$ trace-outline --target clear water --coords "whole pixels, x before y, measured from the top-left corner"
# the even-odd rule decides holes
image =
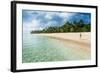
[[[56,61],[60,61],[75,60],[83,60],[90,59],[90,54],[81,48],[73,48],[67,44],[68,42],[66,41],[64,45],[63,41],[56,39],[48,37],[38,35],[34,34],[23,34],[23,42],[22,57],[22,62],[24,63],[39,62],[47,62]]]

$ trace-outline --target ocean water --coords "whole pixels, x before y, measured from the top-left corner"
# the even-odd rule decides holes
[[[47,62],[58,61],[62,61],[77,60],[83,60],[90,59],[90,53],[81,48],[74,48],[68,45],[68,41],[67,40],[64,44],[62,40],[52,38],[44,36],[42,36],[34,34],[23,34],[23,40],[22,55],[22,63],[26,63],[37,62]],[[73,44],[72,45],[73,47]]]

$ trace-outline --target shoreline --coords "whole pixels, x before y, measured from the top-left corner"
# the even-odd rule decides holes
[[[75,32],[76,33],[44,33],[34,34],[37,35],[44,36],[56,39],[66,42],[67,41],[69,45],[71,45],[72,46],[73,44],[73,47],[83,48],[88,51],[90,51],[90,49],[91,43],[90,45],[91,39],[91,32]],[[81,39],[80,37],[80,33],[81,33]]]

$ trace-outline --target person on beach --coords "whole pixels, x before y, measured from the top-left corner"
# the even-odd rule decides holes
[[[82,35],[80,32],[80,40],[82,36]]]

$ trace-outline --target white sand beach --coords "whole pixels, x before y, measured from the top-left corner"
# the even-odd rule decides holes
[[[68,41],[68,44],[72,46],[73,44],[73,47],[84,48],[86,50],[90,51],[90,47],[91,37],[91,33],[89,32],[77,32],[73,33],[40,33],[35,35],[40,35],[49,37],[54,38],[59,40]],[[80,36],[81,34],[81,38]]]

